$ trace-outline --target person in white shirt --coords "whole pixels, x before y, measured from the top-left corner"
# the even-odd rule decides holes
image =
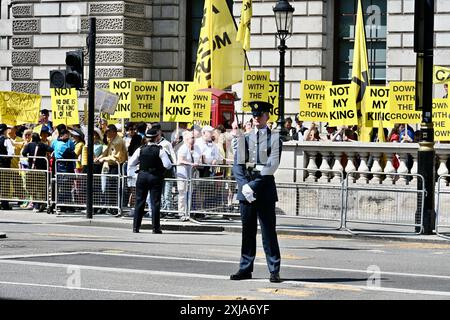
[[[187,180],[198,177],[198,172],[196,169],[201,159],[201,151],[198,145],[195,144],[193,132],[185,131],[183,134],[183,145],[179,149],[177,155],[177,168],[176,172],[178,193],[178,211],[182,216],[182,220],[188,220],[189,218],[186,212],[188,189],[188,185]]]
[[[199,169],[200,177],[208,177],[212,176],[214,172],[214,169],[207,165],[216,165],[222,163],[223,158],[217,145],[212,141],[214,128],[208,125],[202,128],[202,141],[196,141],[195,144],[200,148],[201,152],[201,164],[204,164]]]

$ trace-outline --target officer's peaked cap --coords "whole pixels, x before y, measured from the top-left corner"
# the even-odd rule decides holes
[[[145,136],[148,138],[156,137],[158,134],[158,129],[153,127],[149,129],[146,132]]]
[[[253,116],[259,116],[266,112],[270,112],[273,108],[273,105],[270,103],[263,101],[252,101],[248,103],[251,108],[251,111]]]

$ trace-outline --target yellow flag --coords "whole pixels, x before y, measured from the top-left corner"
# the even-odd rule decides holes
[[[236,40],[242,43],[242,46],[245,51],[250,51],[250,40],[251,28],[252,6],[252,0],[244,0],[242,4],[240,22],[238,29],[237,36]]]
[[[355,30],[355,38],[353,55],[352,76],[352,84],[356,93],[356,110],[363,115],[365,114],[364,106],[362,102],[364,98],[366,87],[370,85],[366,41],[363,16],[362,9],[361,0],[358,0],[357,16]],[[358,125],[360,132],[360,141],[366,142],[370,142],[370,127],[366,127],[366,123],[363,116],[358,117]]]
[[[199,89],[211,87],[222,90],[235,83],[242,81],[245,59],[245,54],[240,43],[236,41],[237,33],[235,23],[227,4],[225,0],[206,0],[204,7],[204,14],[200,33],[195,72],[193,81],[198,84]]]

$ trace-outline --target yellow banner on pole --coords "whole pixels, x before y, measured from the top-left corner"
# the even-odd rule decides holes
[[[433,99],[432,106],[432,115],[434,131],[434,141],[450,141],[450,116],[449,103],[448,99],[444,98],[439,98]]]
[[[421,124],[422,115],[420,111],[415,111],[415,82],[410,81],[408,82],[389,82],[389,102],[391,110],[391,119],[390,119],[392,123],[407,124]]]
[[[300,84],[300,102],[299,119],[303,121],[328,122],[328,116],[329,116],[326,103],[326,89],[333,84],[331,81],[324,81],[302,80]]]
[[[137,80],[134,78],[128,78],[126,79],[109,79],[109,91],[118,95],[119,97],[119,101],[116,108],[115,113],[110,118],[121,119],[130,118],[131,106],[131,83]]]
[[[132,82],[131,99],[131,104],[130,121],[135,122],[160,122],[161,89],[161,82]]]
[[[389,101],[389,87],[383,86],[368,86],[367,89],[366,96],[364,100],[365,118],[365,122],[368,127],[380,128],[393,127],[394,123],[390,122],[391,115],[391,111]]]
[[[279,82],[275,81],[274,81],[269,82],[268,102],[272,104],[273,106],[272,110],[270,110],[270,114],[269,119],[268,121],[273,122],[275,123],[278,119],[279,115]]]
[[[206,92],[198,91],[193,93],[193,123],[202,126],[210,124],[211,120],[211,92]]]
[[[242,43],[242,46],[245,51],[249,51],[250,49],[251,22],[252,14],[252,0],[245,0],[242,2],[240,22],[238,28],[236,40]]]
[[[193,92],[197,90],[197,85],[192,82],[187,82],[165,81],[164,84],[164,95],[163,118],[163,122],[193,122]]]
[[[363,101],[366,91],[366,87],[370,85],[370,76],[367,52],[366,39],[364,21],[364,16],[363,12],[365,11],[362,6],[361,0],[358,0],[355,30],[355,36],[352,65],[352,86],[355,93],[356,110],[364,114],[364,109]],[[371,129],[364,121],[364,117],[363,116],[358,119],[358,140],[362,142],[369,142]]]
[[[251,101],[268,101],[270,76],[270,71],[244,71],[243,89],[242,110],[245,112],[250,112],[251,110],[248,104]]]
[[[51,95],[52,113],[52,117],[53,125],[56,126],[59,124],[71,125],[75,124],[79,124],[78,97],[77,90],[73,88],[51,88],[50,91]]]
[[[9,125],[14,125],[28,123],[38,123],[41,104],[41,97],[40,95],[24,93],[0,91],[0,122]]]
[[[355,92],[351,84],[346,85],[336,85],[330,86],[326,88],[326,107],[328,111],[328,123],[330,126],[353,125],[357,125],[358,121],[355,102]]]
[[[433,66],[433,83],[437,84],[441,84],[450,82],[450,68],[443,67],[439,66]]]
[[[237,32],[234,19],[225,0],[205,0],[203,14],[202,27],[200,32],[195,70],[194,80],[199,86],[199,88],[216,88],[222,90],[231,85],[241,81],[246,61],[242,44],[236,41]]]

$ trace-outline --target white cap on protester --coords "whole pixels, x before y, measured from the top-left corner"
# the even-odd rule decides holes
[[[210,131],[214,131],[214,128],[212,126],[208,125],[207,125],[203,127],[201,131],[203,132]]]

